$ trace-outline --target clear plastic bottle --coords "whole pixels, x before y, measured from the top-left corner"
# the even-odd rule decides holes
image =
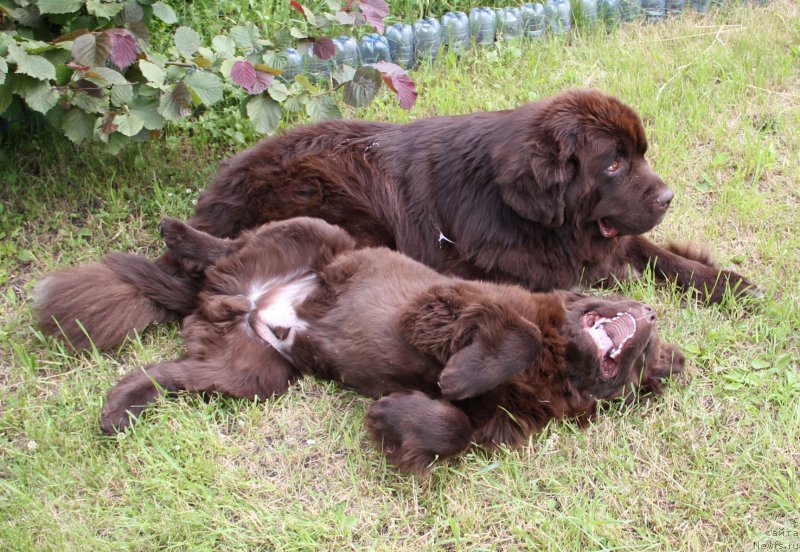
[[[631,21],[636,19],[641,16],[641,0],[621,0],[619,1],[622,19],[626,21]]]
[[[465,12],[457,11],[455,12],[448,12],[441,16],[440,21],[441,29],[442,43],[447,46],[449,50],[460,54],[467,50],[469,46],[470,36],[469,19]]]
[[[333,58],[335,66],[340,67],[344,65],[356,68],[359,64],[358,43],[354,37],[346,35],[341,35],[333,40],[335,48],[335,52]]]
[[[664,19],[666,15],[666,5],[665,0],[641,0],[641,4],[642,12],[647,21],[657,22]]]
[[[482,46],[489,46],[494,44],[496,32],[496,14],[493,9],[484,7],[471,8],[469,18],[470,32],[477,45]]]
[[[577,21],[579,17],[581,21],[590,26],[596,25],[598,18],[598,0],[577,0],[574,7],[574,15]]]
[[[499,8],[495,9],[496,14],[497,36],[506,41],[516,39],[521,36],[521,13],[519,7],[510,7],[506,8]]]
[[[598,13],[600,18],[605,21],[608,26],[613,26],[619,23],[622,18],[622,13],[620,3],[621,0],[599,0],[598,9]]]
[[[566,33],[571,29],[572,13],[571,5],[569,0],[546,0],[544,7],[544,11],[549,31],[556,35],[561,35]]]
[[[323,60],[314,55],[314,45],[312,44],[304,58],[304,63],[311,78],[318,81],[327,80],[332,70],[333,64],[332,59]]]
[[[684,11],[685,7],[686,0],[665,0],[665,10],[667,15],[678,15]]]
[[[414,62],[414,46],[413,29],[409,24],[396,23],[386,28],[385,33],[389,46],[390,54],[392,62],[406,69],[412,67]]]
[[[434,17],[428,17],[417,20],[412,26],[414,39],[415,60],[418,62],[425,60],[429,60],[433,61],[437,58],[441,44],[441,27],[438,20]]]
[[[363,64],[373,64],[382,61],[391,61],[391,57],[388,40],[385,36],[376,33],[372,33],[361,37],[358,46],[359,55]]]
[[[294,81],[294,77],[303,72],[305,68],[305,61],[303,56],[294,48],[287,48],[285,51],[286,59],[286,63],[283,68],[284,72],[278,78],[284,82],[291,83]]]
[[[522,33],[524,38],[532,39],[540,37],[544,34],[546,27],[546,22],[544,14],[544,9],[542,3],[525,3],[521,9]]]

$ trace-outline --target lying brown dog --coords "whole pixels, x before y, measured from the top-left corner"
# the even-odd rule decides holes
[[[664,378],[683,369],[683,357],[675,347],[662,343],[655,331],[655,316],[649,307],[628,299],[598,299],[571,293],[534,294],[516,286],[467,281],[443,276],[400,254],[384,248],[355,249],[354,240],[343,230],[317,219],[299,218],[265,225],[234,240],[215,238],[169,218],[162,222],[162,233],[173,255],[205,268],[205,286],[199,293],[177,277],[170,282],[154,264],[134,256],[117,256],[116,261],[135,281],[155,274],[146,284],[179,302],[199,297],[195,312],[183,322],[186,358],[135,370],[110,391],[102,416],[102,430],[110,434],[127,426],[162,390],[221,393],[235,397],[264,398],[283,393],[296,379],[309,374],[343,383],[376,400],[367,411],[367,425],[394,464],[404,471],[424,472],[436,457],[457,454],[474,442],[482,446],[515,445],[553,419],[591,416],[599,399],[629,398],[641,391],[658,391]]]
[[[463,278],[517,284],[535,292],[623,280],[652,266],[656,278],[694,289],[699,296],[720,303],[729,285],[738,294],[756,294],[751,282],[735,272],[720,270],[707,254],[698,254],[695,248],[660,247],[642,236],[662,220],[674,195],[644,158],[648,147],[643,125],[634,110],[615,98],[594,91],[574,90],[512,110],[420,119],[406,125],[342,119],[301,127],[264,141],[222,163],[213,183],[201,194],[191,226],[216,236],[230,238],[264,223],[299,216],[319,217],[348,231],[360,247],[385,246],[405,254],[442,273]],[[150,301],[112,261],[95,267],[92,277],[117,298],[115,306],[126,317],[112,330],[84,316],[82,329],[67,317],[41,318],[41,326],[48,334],[65,336],[75,349],[93,344],[106,349],[118,346],[129,335],[152,323],[180,319],[189,314],[184,305]],[[167,273],[192,277],[192,271],[166,254],[157,261]],[[80,295],[80,278],[76,277],[76,289],[62,291]]]

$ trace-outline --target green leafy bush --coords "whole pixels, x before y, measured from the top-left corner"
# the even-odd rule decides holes
[[[325,2],[330,11],[317,16],[294,0],[290,4],[301,16],[288,33],[279,33],[270,39],[253,23],[238,25],[204,43],[200,33],[189,27],[177,26],[165,51],[154,51],[149,42],[149,31],[155,24],[171,28],[179,23],[175,11],[163,1],[139,0],[0,0],[0,118],[12,118],[38,112],[73,142],[101,141],[109,152],[116,152],[131,140],[145,141],[158,136],[167,123],[184,119],[222,102],[237,102],[258,133],[269,133],[276,129],[286,111],[303,111],[314,121],[342,116],[332,94],[344,87],[343,101],[357,107],[370,103],[384,82],[397,94],[404,108],[412,106],[416,97],[416,87],[400,67],[386,62],[357,69],[343,66],[333,74],[335,87],[319,87],[302,73],[286,83],[279,80],[286,62],[285,47],[293,45],[324,60],[334,56],[333,40],[323,35],[327,30],[369,24],[381,31],[388,8],[383,0],[347,0],[344,5],[335,0]]]

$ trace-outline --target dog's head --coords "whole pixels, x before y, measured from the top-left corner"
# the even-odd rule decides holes
[[[593,227],[598,237],[611,238],[620,235],[634,235],[649,231],[661,221],[674,195],[652,170],[644,157],[648,145],[640,118],[630,107],[614,98],[595,91],[573,90],[544,101],[521,107],[508,134],[519,133],[517,145],[505,144],[492,154],[496,178],[505,202],[522,217],[552,228],[566,224]]]
[[[662,342],[655,329],[655,314],[651,308],[641,303],[624,298],[612,299],[575,296],[566,301],[567,315],[562,331],[566,344],[566,377],[577,390],[599,399],[610,399],[622,396],[634,396],[639,392],[660,391],[663,380],[682,371],[684,362],[683,357],[678,349]]]

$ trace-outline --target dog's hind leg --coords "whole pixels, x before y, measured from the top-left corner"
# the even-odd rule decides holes
[[[366,415],[366,424],[371,433],[393,464],[403,471],[417,473],[423,473],[429,469],[431,463],[438,457],[448,457],[464,450],[470,445],[472,430],[467,415],[448,401],[434,399],[418,391],[392,393],[371,404]]]
[[[246,354],[244,359],[233,357],[227,365],[214,358],[212,362],[189,359],[148,366],[130,373],[109,392],[101,417],[101,430],[108,434],[122,430],[131,424],[149,404],[154,403],[163,392],[184,391],[198,393],[217,393],[233,397],[251,399],[265,399],[284,393],[298,377],[284,358],[272,349],[265,349],[268,354],[255,357]],[[231,351],[235,355],[242,351]]]
[[[401,321],[401,328],[407,340],[421,351],[438,359],[445,366],[438,379],[443,398],[453,400],[462,400],[482,394],[506,382],[515,375],[540,361],[542,352],[542,336],[539,328],[504,305],[481,295],[468,287],[450,286],[436,286],[427,291],[406,312]]]

